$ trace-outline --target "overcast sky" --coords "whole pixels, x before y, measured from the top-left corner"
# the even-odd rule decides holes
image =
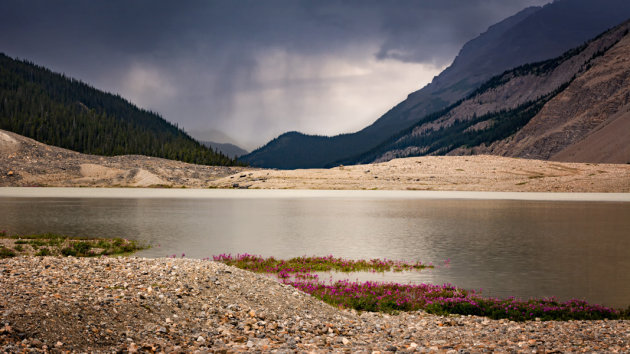
[[[1,0],[0,5],[0,51],[10,56],[23,58],[86,82],[97,88],[119,94],[141,107],[155,111],[194,135],[204,131],[220,130],[248,149],[256,148],[285,131],[295,130],[307,133],[331,135],[358,130],[368,125],[412,92],[425,85],[454,59],[460,47],[495,23],[526,7],[543,5],[550,0],[461,0],[371,1],[285,0],[165,1],[145,0],[61,1]]]

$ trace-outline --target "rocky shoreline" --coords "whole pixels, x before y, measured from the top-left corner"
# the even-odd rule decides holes
[[[210,261],[187,259],[15,257],[0,260],[0,350],[4,352],[207,352],[259,351],[264,352],[423,352],[470,353],[495,351],[508,352],[630,352],[630,321],[623,321],[513,322],[505,320],[496,321],[474,316],[439,316],[418,312],[390,315],[375,313],[362,313],[334,308],[302,292],[264,276]]]

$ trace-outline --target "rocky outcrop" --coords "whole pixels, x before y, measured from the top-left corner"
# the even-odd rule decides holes
[[[560,161],[621,163],[630,163],[630,36],[626,35],[616,46],[594,61],[589,69],[580,75],[562,92],[548,102],[538,115],[512,137],[479,151],[508,156],[555,160]]]

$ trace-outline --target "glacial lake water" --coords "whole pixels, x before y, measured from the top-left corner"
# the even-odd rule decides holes
[[[556,296],[561,299],[577,298],[614,307],[627,307],[630,303],[630,194],[581,194],[384,191],[283,191],[48,188],[0,188],[0,228],[12,234],[52,232],[78,236],[123,237],[148,242],[153,246],[137,255],[147,257],[180,256],[202,258],[222,253],[249,253],[280,258],[307,255],[329,255],[357,259],[385,258],[433,263],[437,268],[420,272],[375,274],[348,274],[350,279],[442,284],[449,283],[468,289],[481,289],[484,295],[504,297],[513,296],[522,298]]]

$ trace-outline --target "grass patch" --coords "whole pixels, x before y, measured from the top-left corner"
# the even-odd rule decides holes
[[[38,252],[34,255],[39,256],[51,256],[54,254],[46,247],[42,247],[42,248],[38,250]]]
[[[120,238],[111,239],[101,238],[75,237],[51,233],[24,235],[15,235],[9,236],[5,232],[1,232],[0,238],[13,240],[17,254],[13,250],[14,255],[57,256],[91,257],[98,256],[105,256],[128,255],[140,250],[148,248],[148,246],[140,244],[133,240],[128,240]],[[29,252],[28,248],[22,245],[30,245],[33,252]],[[4,252],[8,255],[10,252]]]

